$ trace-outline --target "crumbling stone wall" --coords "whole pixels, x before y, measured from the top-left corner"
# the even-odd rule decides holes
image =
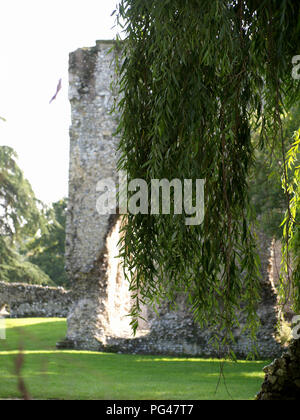
[[[178,311],[170,310],[167,303],[160,308],[159,317],[152,311],[148,309],[149,332],[144,336],[131,339],[126,339],[114,336],[106,336],[106,345],[100,348],[104,350],[150,354],[159,354],[204,356],[217,357],[225,354],[224,350],[218,351],[209,343],[212,336],[212,331],[202,329],[194,322],[192,314],[182,295],[178,300]],[[256,346],[258,355],[261,359],[279,357],[282,351],[281,345],[275,339],[278,317],[276,292],[269,279],[271,248],[271,241],[266,235],[259,234],[261,265],[261,300],[258,306],[257,311],[261,324],[257,336],[257,342]],[[236,355],[241,358],[245,358],[253,350],[251,340],[242,330],[246,323],[246,319],[239,315],[240,327],[232,331],[236,342],[232,347]]]
[[[162,306],[159,318],[149,308],[145,308],[146,324],[142,325],[137,337],[133,338],[129,324],[130,295],[122,271],[120,261],[114,257],[118,254],[117,246],[119,235],[119,221],[116,215],[102,216],[97,213],[96,206],[98,194],[96,188],[98,181],[107,178],[111,178],[117,181],[117,153],[118,139],[112,135],[117,126],[117,122],[110,112],[115,98],[110,86],[115,79],[113,43],[98,41],[95,47],[80,49],[70,54],[70,79],[69,96],[72,108],[72,125],[70,132],[69,204],[67,222],[66,261],[68,273],[72,284],[72,295],[73,303],[68,319],[68,329],[66,341],[59,343],[60,347],[140,353],[214,355],[215,351],[208,343],[212,332],[202,330],[194,323],[193,318],[183,299],[179,298],[179,311],[170,311],[167,304]],[[268,277],[268,271],[271,241],[263,237],[261,247],[263,264],[262,301],[258,311],[262,324],[259,334],[258,350],[263,357],[272,357],[279,354],[281,348],[274,338],[277,315],[275,308],[276,298]],[[237,340],[236,353],[241,356],[246,356],[251,346],[248,338],[238,330],[233,332]]]
[[[68,212],[66,234],[66,266],[72,286],[72,295],[73,303],[68,319],[67,341],[59,346],[70,346],[70,342],[75,348],[99,349],[100,343],[104,343],[107,333],[123,336],[130,334],[129,320],[127,316],[130,303],[130,298],[128,290],[123,279],[119,261],[115,257],[118,252],[117,248],[119,224],[117,215],[99,215],[96,208],[97,198],[97,182],[106,178],[111,178],[117,182],[117,153],[118,139],[113,136],[118,123],[110,113],[114,98],[110,86],[116,76],[113,63],[112,42],[104,41],[91,48],[80,49],[70,54],[69,67],[70,86],[69,97],[72,108],[72,126],[70,130],[70,159]]]
[[[70,293],[61,288],[57,288],[23,284],[17,283],[8,283],[0,282],[0,310],[6,305],[9,307],[10,317],[14,318],[39,317],[66,317],[71,306],[71,302]]]

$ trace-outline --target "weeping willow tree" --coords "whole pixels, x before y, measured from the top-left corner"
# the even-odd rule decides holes
[[[288,151],[286,157],[287,177],[283,176],[283,189],[290,198],[290,204],[286,212],[285,218],[283,222],[283,241],[284,245],[283,249],[282,268],[282,272],[280,284],[280,300],[283,308],[289,300],[294,303],[294,308],[297,313],[299,309],[300,293],[300,129],[295,133],[293,138],[294,142]]]
[[[292,77],[292,58],[300,52],[300,2],[285,0],[241,0],[237,1],[213,0],[122,0],[117,9],[118,20],[123,25],[125,36],[122,65],[120,69],[121,119],[119,130],[121,135],[119,167],[127,172],[129,180],[143,178],[150,184],[150,179],[205,179],[205,218],[200,226],[185,226],[185,215],[158,215],[128,214],[124,223],[121,253],[135,303],[132,311],[133,327],[137,327],[141,304],[145,301],[158,304],[165,299],[173,301],[178,292],[184,292],[189,298],[196,319],[203,327],[207,324],[223,332],[224,344],[230,340],[230,331],[238,322],[236,314],[242,309],[247,317],[247,328],[253,338],[258,325],[256,306],[259,299],[259,261],[256,250],[257,246],[252,213],[249,203],[248,178],[254,159],[256,149],[274,145],[282,147],[282,174],[287,183],[286,146],[282,128],[283,115],[299,100],[299,82]],[[290,192],[286,188],[287,224],[291,223]],[[260,135],[256,143],[251,137],[251,131],[259,129]],[[295,305],[300,310],[299,299]]]

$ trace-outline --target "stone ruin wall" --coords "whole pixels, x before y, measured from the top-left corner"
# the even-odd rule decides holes
[[[0,283],[0,311],[4,305],[9,305],[11,317],[68,317],[68,330],[66,340],[57,346],[82,349],[114,351],[135,353],[214,356],[215,352],[209,344],[211,332],[202,330],[195,324],[183,298],[178,298],[179,310],[170,311],[168,304],[161,306],[158,317],[150,308],[144,308],[143,316],[147,319],[147,323],[142,323],[136,337],[132,337],[128,314],[131,304],[128,286],[124,278],[120,261],[116,259],[119,236],[119,221],[117,216],[99,216],[96,210],[96,202],[99,195],[96,188],[97,182],[105,178],[111,178],[117,181],[117,153],[118,139],[112,136],[118,123],[109,112],[115,98],[110,86],[115,77],[113,63],[112,42],[97,42],[96,47],[80,49],[70,55],[70,86],[69,95],[72,108],[72,126],[70,130],[70,160],[69,203],[67,227],[66,254],[67,269],[73,292],[67,292],[63,289],[29,285]],[[269,239],[261,235],[260,241],[262,264],[262,301],[258,309],[262,325],[258,335],[258,351],[264,357],[276,357],[282,349],[274,339],[275,327],[277,321],[276,302],[276,295],[269,279],[270,272],[275,279],[274,250]],[[237,329],[234,333],[236,340],[235,352],[241,357],[246,356],[251,347],[250,340]],[[271,267],[268,262],[273,254]]]
[[[300,395],[300,340],[294,340],[280,358],[274,360],[271,365],[265,367],[263,370],[265,374],[265,378],[260,391],[256,397],[256,400],[283,400],[300,401]]]
[[[0,282],[0,310],[8,309],[11,318],[44,317],[59,317],[63,318],[68,315],[71,303],[70,293],[61,288],[46,287],[42,286],[14,283],[10,283]]]
[[[115,80],[113,43],[109,41],[98,41],[95,47],[80,49],[70,54],[69,74],[70,78],[69,95],[72,111],[72,124],[70,131],[69,208],[67,223],[66,262],[68,274],[72,285],[72,305],[68,318],[68,328],[66,340],[58,344],[59,347],[139,353],[206,355],[216,355],[208,343],[212,333],[200,329],[195,323],[183,300],[179,300],[179,311],[170,311],[167,304],[162,306],[159,318],[147,307],[144,311],[148,322],[141,326],[136,337],[132,338],[128,314],[130,307],[130,297],[119,260],[114,257],[118,254],[117,245],[119,234],[119,222],[117,216],[100,216],[96,210],[96,204],[99,194],[96,189],[97,181],[106,178],[117,180],[117,153],[118,139],[112,135],[117,126],[117,121],[109,112],[116,98],[110,87]],[[276,302],[276,295],[269,279],[269,262],[271,254],[271,241],[263,236],[261,240],[262,272],[262,301],[258,309],[262,325],[258,335],[258,351],[264,358],[277,356],[281,351],[281,346],[274,340],[275,326],[277,321]],[[238,330],[233,332],[237,340],[235,351],[241,357],[246,356],[251,346],[247,337]]]
[[[110,112],[114,99],[109,86],[114,79],[114,70],[111,64],[111,54],[107,54],[112,46],[112,42],[105,42],[93,48],[80,49],[70,55],[69,70],[70,85],[69,96],[72,108],[72,126],[70,130],[70,161],[69,184],[69,201],[66,234],[66,267],[71,283],[73,304],[68,319],[68,328],[67,341],[63,345],[72,345],[77,348],[98,349],[100,341],[104,339],[107,330],[116,335],[121,328],[120,334],[130,334],[127,315],[129,308],[129,296],[124,284],[119,261],[114,258],[117,254],[117,248],[119,223],[115,215],[99,216],[96,209],[96,202],[99,195],[96,190],[97,182],[105,178],[111,178],[117,181],[116,165],[117,161],[116,152],[118,140],[112,136],[117,124]]]
[[[160,309],[158,318],[148,307],[149,331],[147,335],[129,340],[114,336],[106,336],[106,346],[102,347],[114,351],[155,354],[164,354],[181,355],[185,354],[194,356],[198,355],[210,357],[217,357],[220,355],[209,343],[212,336],[212,332],[208,330],[203,330],[193,321],[193,317],[184,300],[181,296],[178,301],[179,310],[175,311],[170,311],[167,303]],[[280,355],[282,351],[281,347],[275,339],[276,325],[278,318],[278,314],[276,309],[277,299],[276,293],[269,280],[271,247],[269,238],[260,234],[260,255],[262,263],[261,272],[262,276],[261,287],[261,302],[258,306],[257,312],[261,323],[261,327],[258,332],[257,337],[257,348],[259,356],[263,359],[276,357]],[[242,358],[246,357],[252,349],[252,344],[247,335],[241,332],[247,320],[241,316],[239,316],[240,328],[233,331],[236,342],[233,349],[238,357]]]

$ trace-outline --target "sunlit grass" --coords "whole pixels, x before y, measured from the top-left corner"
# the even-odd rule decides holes
[[[0,340],[0,398],[16,398],[20,397],[17,387],[17,380],[15,374],[15,359],[21,347],[25,357],[25,362],[22,373],[30,394],[36,399],[129,399],[136,400],[159,399],[199,399],[204,400],[231,399],[222,380],[216,395],[215,392],[219,377],[219,361],[211,359],[167,357],[112,354],[81,351],[56,350],[55,346],[56,342],[63,338],[66,332],[66,321],[61,319],[19,319],[6,321],[7,341]],[[268,362],[244,362],[225,364],[226,385],[233,399],[252,399],[259,390],[264,376],[261,368]]]

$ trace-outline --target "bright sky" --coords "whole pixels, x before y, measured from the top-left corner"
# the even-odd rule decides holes
[[[96,39],[112,39],[116,36],[115,18],[110,16],[119,0],[0,0],[0,116],[6,118],[6,122],[0,121],[0,145],[7,145],[13,147],[19,156],[18,163],[32,186],[37,197],[48,204],[67,195],[68,188],[69,142],[70,108],[68,100],[68,54],[78,48],[95,45]],[[49,101],[55,93],[58,82],[62,77],[62,89],[50,106]]]

